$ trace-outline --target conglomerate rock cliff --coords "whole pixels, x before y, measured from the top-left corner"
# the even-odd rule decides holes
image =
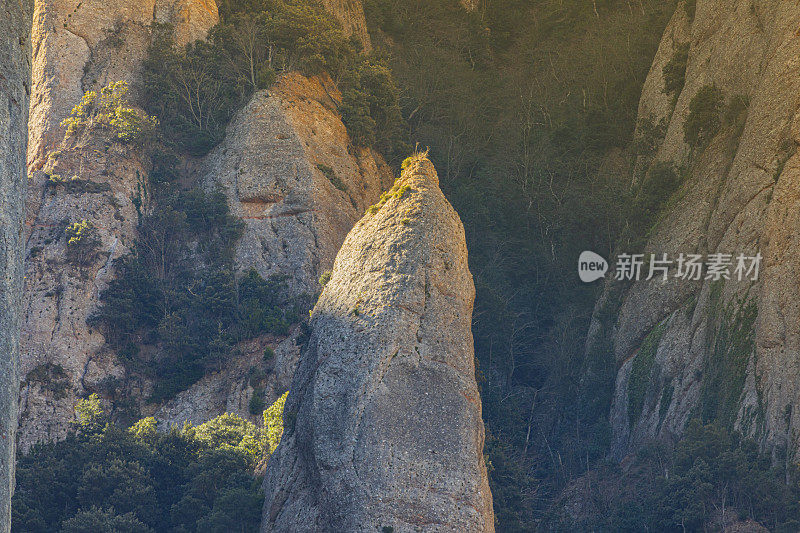
[[[217,20],[216,4],[210,0],[155,0],[144,2],[127,2],[43,0],[36,2],[32,29],[33,53],[32,89],[28,133],[28,198],[26,214],[26,265],[22,323],[19,446],[24,451],[36,442],[62,438],[69,429],[76,398],[124,378],[124,369],[106,348],[103,336],[87,324],[87,319],[97,308],[100,293],[115,276],[114,261],[127,253],[134,241],[141,203],[146,201],[149,158],[139,146],[118,142],[102,128],[88,130],[79,135],[66,136],[63,122],[87,90],[96,90],[112,82],[125,81],[131,89],[129,99],[135,99],[140,88],[142,63],[150,40],[150,26],[153,21],[172,23],[178,44],[200,39]],[[92,226],[97,249],[82,258],[69,257],[65,230],[68,225],[86,222]]]
[[[682,254],[732,254],[731,279],[679,279],[674,264],[667,282],[660,276],[625,287],[612,283],[598,306],[589,341],[590,355],[607,333],[618,368],[611,418],[614,456],[621,457],[651,437],[671,438],[680,435],[688,419],[695,416],[726,423],[759,440],[767,448],[791,460],[797,450],[800,424],[800,252],[800,154],[800,6],[776,0],[723,2],[715,0],[700,0],[679,5],[668,27],[645,85],[640,106],[640,119],[666,127],[653,161],[674,165],[686,178],[652,232],[644,253],[676,259]],[[712,132],[715,119],[722,125],[706,145],[688,146],[684,128],[691,115]],[[758,280],[740,279],[734,273],[737,255],[756,256],[763,255]],[[665,71],[674,83],[683,54],[686,59],[685,81],[673,96],[665,94]],[[722,104],[703,102],[700,95],[722,94]],[[609,315],[618,317],[615,323],[606,321]]]
[[[482,532],[495,530],[491,498],[483,455],[483,429],[480,400],[475,380],[471,318],[475,291],[468,267],[464,231],[460,219],[440,191],[435,169],[424,156],[413,159],[390,191],[364,217],[348,235],[336,259],[332,274],[312,314],[311,335],[294,378],[284,412],[285,429],[281,444],[269,463],[264,483],[266,496],[262,526],[264,532],[459,531]]]
[[[341,25],[346,35],[355,37],[362,45],[366,52],[371,51],[371,41],[364,13],[363,4],[361,0],[322,0],[322,3],[327,10],[334,15]]]
[[[203,37],[218,20],[216,4],[211,0],[149,0],[145,2],[43,0],[36,4],[33,27],[34,59],[28,158],[30,173],[27,216],[27,281],[24,305],[20,445],[24,451],[37,441],[61,438],[68,430],[76,397],[126,383],[126,372],[99,332],[88,326],[87,320],[97,308],[100,293],[116,275],[114,261],[127,254],[136,238],[139,209],[136,202],[147,202],[147,177],[150,165],[147,154],[135,146],[118,143],[94,132],[77,139],[64,139],[63,120],[86,91],[124,80],[130,88],[128,99],[135,102],[141,90],[142,69],[153,21],[174,25],[176,44],[182,45]],[[353,147],[336,109],[342,98],[332,81],[324,76],[311,79],[289,74],[270,90],[259,92],[231,123],[225,142],[203,159],[186,166],[200,171],[186,177],[212,189],[220,186],[227,193],[232,213],[245,222],[245,235],[237,247],[236,267],[243,271],[253,267],[265,276],[285,275],[290,294],[311,297],[319,290],[319,274],[330,268],[340,244],[366,206],[374,202],[393,177],[387,165],[373,151]],[[288,339],[263,339],[240,346],[225,366],[153,413],[162,423],[202,422],[225,411],[249,416],[248,404],[254,389],[248,383],[248,371],[261,360],[266,345],[275,349],[276,357],[267,376],[266,400],[273,400],[287,388],[298,359],[295,333]],[[97,231],[97,252],[79,266],[65,257],[64,225],[87,220]],[[350,34],[366,33],[361,2],[335,3],[327,6]],[[125,392],[140,407],[147,394],[147,382]],[[70,182],[59,184],[51,175]]]
[[[244,234],[236,245],[236,269],[243,271],[253,268],[264,277],[279,276],[284,278],[289,296],[306,301],[318,293],[320,276],[330,269],[345,237],[364,211],[394,179],[391,170],[377,153],[369,149],[354,147],[336,109],[341,97],[335,85],[326,75],[308,78],[296,73],[286,75],[271,89],[257,93],[228,126],[225,140],[208,155],[201,164],[202,181],[209,191],[220,187],[225,194],[232,214],[244,222]],[[247,373],[260,360],[264,349],[260,345],[252,349],[243,346],[241,355],[229,360],[224,371],[208,376],[163,406],[154,416],[166,425],[180,425],[186,420],[197,423],[226,412],[248,417],[248,405],[254,389],[248,385]],[[266,402],[274,401],[287,390],[299,358],[298,330],[273,344],[275,355],[267,374],[264,393]]]
[[[22,294],[23,265],[22,226],[24,211],[26,133],[30,87],[30,29],[33,1],[5,2],[0,9],[0,531],[10,531],[11,515],[11,497],[13,490],[17,411],[17,396],[20,322],[19,311]]]
[[[393,181],[392,172],[380,156],[371,150],[353,147],[345,127],[336,109],[341,97],[335,85],[327,76],[308,78],[296,73],[285,75],[272,89],[256,93],[246,107],[239,112],[228,127],[225,141],[206,157],[204,182],[210,190],[220,185],[228,198],[231,212],[245,222],[245,234],[237,245],[236,258],[237,267],[244,270],[254,267],[262,276],[287,275],[291,293],[313,295],[319,290],[318,277],[331,267],[344,238],[363,213]]]
[[[172,24],[175,28],[175,40],[178,47],[204,37],[210,28],[219,21],[215,0],[36,0],[32,37],[34,50],[28,161],[31,170],[39,170],[45,163],[49,151],[60,142],[64,131],[60,124],[87,91],[121,80],[130,84],[134,96],[141,87],[141,67],[150,38],[150,25],[155,22]]]
[[[26,450],[38,441],[49,441],[65,436],[74,416],[73,406],[77,398],[89,391],[97,391],[102,382],[125,377],[123,369],[106,349],[104,336],[87,324],[87,319],[96,310],[101,292],[114,277],[114,261],[128,253],[136,237],[137,213],[136,201],[146,194],[145,180],[150,163],[137,147],[113,141],[107,133],[92,130],[80,135],[68,135],[38,174],[45,184],[38,193],[40,206],[34,219],[29,221],[25,269],[25,295],[22,308],[20,411],[19,442],[21,449]],[[88,237],[95,242],[93,249],[77,255],[71,251],[66,232],[69,225],[87,223],[92,228]]]

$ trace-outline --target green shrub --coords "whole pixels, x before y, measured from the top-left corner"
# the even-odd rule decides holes
[[[263,412],[264,426],[266,433],[267,450],[269,454],[273,453],[279,444],[283,434],[284,428],[284,413],[285,403],[288,396],[288,390],[267,409]]]
[[[634,139],[632,145],[632,150],[635,155],[649,158],[655,155],[659,145],[666,133],[667,125],[663,118],[657,125],[651,115],[640,120],[637,125],[637,135]]]
[[[147,377],[154,382],[151,401],[161,401],[189,387],[209,371],[218,370],[240,341],[268,333],[285,335],[292,323],[299,321],[299,310],[295,303],[284,298],[284,281],[276,278],[265,280],[253,269],[238,276],[234,269],[234,247],[242,232],[242,223],[230,214],[226,198],[222,192],[207,193],[200,189],[183,190],[178,185],[172,165],[175,157],[167,153],[160,155],[155,165],[159,177],[153,188],[152,204],[143,212],[138,229],[138,238],[130,255],[115,262],[117,276],[100,295],[100,306],[88,323],[101,331],[110,347],[116,351],[130,372]],[[138,348],[143,345],[153,345],[155,349],[145,353]]]
[[[382,193],[377,203],[369,207],[366,212],[368,214],[375,214],[391,199],[402,199],[405,195],[405,193],[411,190],[410,185],[406,184],[401,185],[399,180],[396,180],[392,188]]]
[[[319,284],[323,287],[325,287],[330,280],[333,273],[329,270],[325,270],[320,276],[319,281],[318,279]]]
[[[95,254],[96,250],[99,245],[99,241],[95,227],[90,221],[85,219],[68,225],[65,230],[66,239],[67,257],[69,260],[78,264],[86,264]]]
[[[161,128],[166,137],[188,152],[203,155],[224,138],[226,125],[234,114],[250,97],[253,91],[270,87],[279,73],[298,70],[309,76],[326,71],[338,82],[344,98],[340,111],[354,143],[374,147],[389,155],[402,137],[403,123],[398,102],[398,90],[387,67],[379,62],[360,56],[354,43],[346,37],[336,21],[319,3],[293,0],[226,1],[221,5],[222,21],[210,31],[208,41],[199,41],[182,50],[175,47],[172,26],[153,24],[153,37],[145,64],[145,108],[151,113],[160,117]]]
[[[707,85],[700,88],[689,103],[689,114],[684,125],[684,140],[693,148],[704,148],[718,132],[721,126],[721,112],[723,108],[724,98],[721,90],[712,85]]]
[[[57,174],[53,174],[48,177],[47,187],[51,189],[62,189],[68,193],[73,194],[93,194],[97,193],[110,192],[112,189],[109,183],[105,182],[97,182],[82,179],[78,176],[73,176],[69,178],[65,178]]]
[[[681,179],[674,165],[668,162],[656,162],[650,169],[643,182],[639,194],[639,204],[643,211],[643,216],[650,221],[654,221],[666,202],[679,187],[681,183]]]
[[[265,406],[265,391],[263,387],[256,387],[254,389],[249,402],[249,410],[250,414],[255,415],[262,414],[264,410]]]
[[[81,100],[73,109],[70,116],[61,123],[67,127],[67,135],[95,127],[107,127],[111,129],[116,139],[122,142],[134,143],[141,143],[151,138],[154,133],[158,123],[155,118],[128,106],[125,97],[128,91],[128,86],[126,82],[118,81],[105,86],[99,92],[91,90],[84,94]]]
[[[659,344],[666,329],[666,322],[662,322],[651,331],[641,345],[633,361],[628,386],[628,411],[629,423],[633,426],[638,420],[643,408],[645,398],[649,385],[653,366]]]
[[[714,422],[732,429],[737,417],[740,398],[745,383],[747,368],[754,351],[755,333],[755,323],[758,313],[756,303],[740,299],[713,313],[715,317],[719,317],[719,322],[714,332],[711,348],[705,361],[701,391],[700,415],[705,423]],[[721,291],[721,283],[718,288],[717,292]]]
[[[159,434],[153,418],[140,420],[127,431],[114,424],[108,424],[95,396],[78,405],[86,414],[80,414],[79,431],[70,433],[62,442],[36,445],[27,455],[20,454],[17,463],[16,489],[12,503],[12,532],[64,531],[88,533],[103,532],[202,531],[255,531],[259,528],[263,499],[259,492],[261,481],[256,475],[256,465],[267,457],[266,432],[233,415],[224,415],[196,427],[189,425]]]
[[[388,67],[380,61],[362,59],[355,62],[355,67],[348,71],[342,84],[343,103],[340,110],[344,122],[354,142],[359,145],[373,147],[391,159],[395,159],[398,154],[409,152],[409,147],[404,140],[406,126],[402,116],[399,104],[399,90]]]
[[[38,384],[44,389],[49,391],[57,401],[66,397],[67,391],[70,387],[69,377],[64,369],[61,365],[49,363],[45,363],[37,366],[26,374],[22,386],[30,385],[34,383]]]
[[[346,186],[331,167],[323,164],[318,164],[317,167],[336,188],[341,191],[347,193],[348,191]]]

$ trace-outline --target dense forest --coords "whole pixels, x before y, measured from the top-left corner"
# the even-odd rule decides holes
[[[355,145],[375,147],[396,170],[412,149],[426,150],[439,172],[442,188],[464,222],[477,293],[473,330],[486,433],[486,456],[498,531],[569,530],[577,525],[559,509],[574,487],[589,484],[597,509],[579,525],[605,531],[702,530],[720,506],[777,530],[794,531],[800,523],[800,489],[793,468],[776,469],[754,444],[708,418],[690,424],[685,440],[672,447],[657,443],[640,451],[625,471],[607,460],[610,435],[608,417],[616,367],[608,349],[586,353],[586,332],[601,286],[579,284],[573,268],[581,251],[590,249],[610,257],[617,247],[639,248],[681,180],[683,169],[657,165],[644,179],[634,179],[636,157],[651,155],[660,124],[637,123],[638,98],[665,26],[678,2],[655,0],[484,0],[470,12],[457,0],[363,1],[374,49],[367,55],[316,2],[293,0],[219,0],[221,21],[205,40],[179,50],[168,26],[155,24],[146,62],[142,113],[125,113],[124,86],[87,96],[68,121],[71,135],[96,126],[106,118],[120,140],[145,145],[153,160],[147,203],[140,199],[137,241],[92,319],[130,371],[157,380],[151,403],[169,399],[215,369],[238,341],[269,333],[283,334],[304,319],[316,295],[298,299],[284,298],[281,279],[264,279],[254,271],[239,279],[233,273],[232,247],[241,231],[220,194],[207,193],[181,180],[179,158],[204,155],[223,140],[227,123],[257,90],[268,88],[285,72],[328,73],[343,93],[339,111]],[[110,422],[94,397],[78,404],[79,422],[65,442],[38,446],[20,459],[14,505],[14,531],[254,531],[261,515],[260,475],[283,427],[281,400],[272,408],[255,401],[251,413],[264,413],[264,429],[227,415],[198,426],[158,434],[153,419],[138,420],[135,411]],[[711,85],[697,96],[686,141],[702,145],[724,119],[720,99]],[[666,95],[680,89],[686,56],[679,51],[665,69]],[[157,361],[141,355],[141,346],[158,344],[162,349]],[[89,227],[74,227],[76,244]],[[56,175],[52,186],[65,186]]]

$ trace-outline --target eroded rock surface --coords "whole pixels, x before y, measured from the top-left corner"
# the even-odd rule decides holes
[[[178,47],[203,37],[211,27],[219,21],[215,0],[36,0],[32,37],[34,46],[33,81],[28,159],[30,170],[38,170],[44,165],[49,151],[60,142],[64,131],[60,124],[85,92],[119,80],[129,82],[134,96],[141,87],[141,64],[146,54],[150,36],[150,25],[155,22],[172,24],[175,28],[175,39]]]
[[[319,291],[319,276],[330,268],[345,237],[367,207],[377,200],[382,190],[391,184],[392,173],[381,157],[371,150],[353,147],[336,108],[340,95],[331,80],[318,77],[308,79],[294,72],[286,76],[272,89],[255,94],[247,106],[240,111],[228,127],[225,141],[206,157],[206,185],[210,190],[220,185],[228,198],[231,213],[245,221],[245,232],[236,249],[236,267],[243,270],[254,268],[263,276],[286,275],[291,293],[313,295]]]
[[[284,412],[285,433],[276,454],[271,458],[265,480],[266,496],[262,532],[371,532],[391,529],[396,532],[427,531],[479,532],[494,531],[492,504],[483,455],[484,436],[480,400],[475,380],[471,318],[475,291],[468,267],[464,231],[459,218],[439,189],[437,174],[428,159],[416,158],[384,199],[353,228],[337,256],[332,275],[314,310],[311,322],[311,336],[292,384]]]
[[[271,405],[288,389],[299,359],[300,351],[297,340],[302,331],[299,326],[285,339],[254,339],[246,342],[237,350],[242,353],[230,359],[221,371],[207,375],[187,390],[182,392],[162,406],[153,415],[163,428],[180,427],[187,421],[195,425],[201,424],[224,413],[230,413],[258,424],[262,424],[262,412],[250,410],[251,401],[258,388],[263,400],[262,408]],[[269,360],[264,361],[264,354],[268,347],[273,352]]]
[[[699,280],[639,281],[621,292],[617,325],[600,327],[600,316],[616,306],[610,290],[599,307],[592,332],[609,333],[619,370],[611,416],[614,433],[613,454],[620,457],[652,437],[671,438],[681,434],[689,417],[702,415],[726,423],[759,440],[767,449],[788,449],[792,457],[798,443],[800,380],[800,258],[797,236],[800,232],[800,159],[798,155],[800,95],[800,7],[776,0],[723,2],[711,0],[697,3],[695,14],[681,2],[668,28],[645,86],[639,116],[667,126],[654,160],[689,168],[684,183],[653,232],[644,253],[666,254],[675,259],[680,253],[764,255],[758,282]],[[684,142],[684,128],[692,99],[705,86],[714,86],[723,92],[722,127],[707,147],[693,149]],[[664,86],[663,68],[682,46],[689,46],[685,85],[674,100],[660,91]],[[724,117],[738,99],[740,111],[737,121]]]
[[[150,40],[150,25],[154,22],[174,24],[176,42],[183,44],[203,37],[219,18],[214,0],[149,0],[140,2],[95,0],[36,0],[32,32],[33,50],[33,78],[28,135],[28,188],[25,298],[23,304],[19,446],[24,451],[36,442],[62,438],[69,429],[77,396],[111,387],[125,377],[123,368],[106,348],[103,336],[85,323],[97,307],[99,295],[114,275],[114,261],[127,253],[135,239],[138,213],[135,203],[146,201],[149,159],[141,148],[116,142],[103,131],[91,131],[65,138],[65,127],[61,124],[86,91],[124,80],[131,87],[130,99],[134,99],[141,88],[142,63]],[[98,246],[90,256],[77,260],[68,256],[65,233],[66,225],[84,221],[93,225]]]
[[[11,496],[13,492],[17,410],[20,317],[19,312],[23,280],[22,225],[24,210],[26,133],[30,87],[31,52],[30,33],[32,1],[4,2],[0,10],[0,531],[9,532],[11,519]]]
[[[381,191],[393,180],[392,171],[379,155],[371,150],[353,147],[336,108],[341,96],[328,77],[307,78],[293,72],[283,77],[274,88],[255,94],[247,106],[239,112],[228,127],[226,139],[201,162],[202,180],[208,190],[221,187],[227,197],[231,213],[245,222],[244,233],[236,248],[235,265],[240,272],[254,268],[264,277],[279,276],[284,277],[289,296],[307,302],[318,293],[320,275],[329,270],[345,237],[367,207],[378,199]],[[275,346],[274,360],[262,364],[263,349],[231,358],[221,372],[207,376],[158,410],[154,416],[165,425],[180,425],[186,420],[197,423],[229,411],[256,420],[260,415],[250,415],[249,404],[255,390],[252,378],[253,368],[262,368],[267,373],[257,385],[268,406],[287,390],[299,360],[298,330]]]
[[[45,184],[39,193],[41,206],[28,229],[30,235],[26,243],[25,294],[23,305],[19,444],[23,451],[39,441],[49,441],[65,436],[74,417],[73,406],[78,397],[124,377],[123,369],[106,349],[104,336],[87,324],[87,319],[97,308],[100,293],[114,277],[114,261],[128,253],[136,237],[137,214],[136,199],[144,200],[149,162],[135,146],[110,141],[109,136],[98,132],[67,137],[39,174]],[[88,222],[93,228],[91,238],[96,240],[96,247],[89,253],[76,256],[67,244],[66,227],[77,222]]]

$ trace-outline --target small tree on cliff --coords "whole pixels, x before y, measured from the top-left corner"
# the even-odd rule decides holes
[[[129,106],[125,98],[129,88],[126,82],[120,81],[106,85],[99,92],[92,90],[86,92],[79,103],[74,107],[69,117],[61,123],[67,127],[67,136],[82,131],[87,132],[96,127],[103,127],[110,128],[118,141],[129,143],[137,143],[144,142],[154,134],[157,124],[156,119],[135,108]]]

